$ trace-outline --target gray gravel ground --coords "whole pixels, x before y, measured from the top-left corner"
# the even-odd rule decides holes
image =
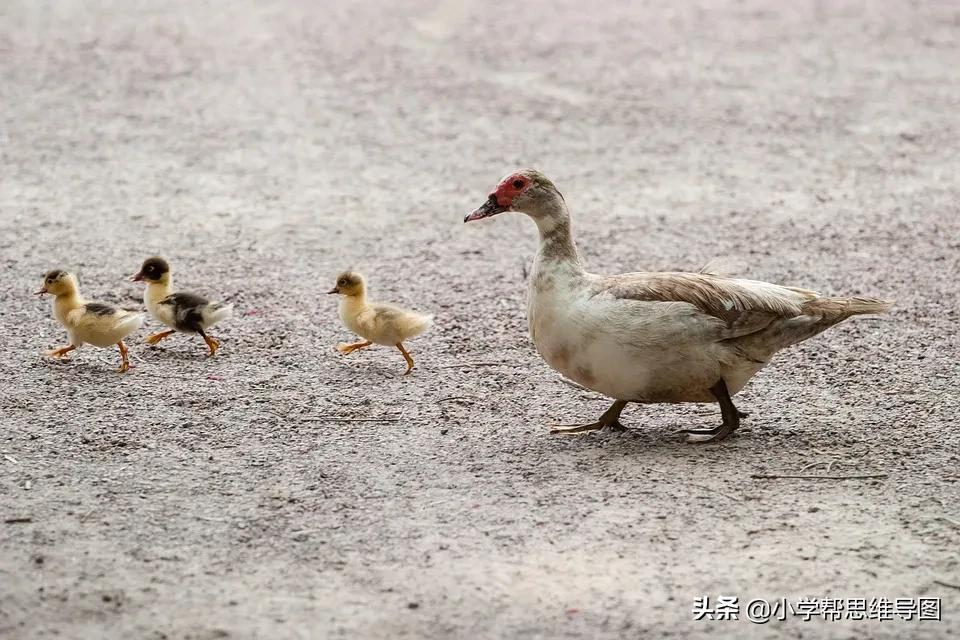
[[[0,261],[0,375],[0,637],[7,638],[687,638],[945,638],[960,635],[960,589],[960,571],[958,301],[960,202],[960,8],[950,2],[693,2],[521,2],[238,3],[14,0],[0,4]],[[829,292],[897,298],[889,317],[856,319],[783,354],[737,398],[751,414],[740,436],[716,446],[686,446],[678,429],[717,423],[715,405],[632,407],[629,433],[550,437],[546,424],[594,419],[605,404],[565,385],[537,358],[525,334],[523,266],[536,248],[533,225],[515,215],[464,227],[460,220],[510,168],[537,166],[555,179],[571,207],[582,252],[595,272],[696,267],[713,256],[737,256],[745,275]],[[223,351],[208,361],[200,341],[177,336],[154,349],[134,340],[134,371],[118,377],[115,352],[86,348],[65,363],[39,357],[65,339],[46,302],[30,297],[43,270],[60,265],[77,271],[86,295],[137,307],[142,289],[124,279],[152,252],[169,257],[183,286],[232,300],[239,313],[220,329]],[[400,354],[381,348],[342,357],[331,346],[348,338],[325,291],[344,266],[363,270],[381,297],[437,314],[436,330],[411,345],[419,367],[404,379]],[[693,601],[701,595],[753,598],[942,597],[943,622],[693,621]],[[843,481],[761,480],[751,473],[795,473],[812,462],[833,463],[834,474],[883,473],[887,478]]]

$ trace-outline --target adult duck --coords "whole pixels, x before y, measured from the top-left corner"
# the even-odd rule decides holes
[[[547,364],[574,382],[616,400],[597,421],[587,424],[553,428],[552,433],[575,433],[607,428],[621,431],[620,414],[629,402],[642,403],[719,402],[723,421],[717,428],[688,430],[690,442],[710,442],[725,439],[738,428],[742,414],[730,400],[778,351],[814,336],[853,315],[884,312],[892,305],[891,301],[858,297],[826,297],[810,290],[705,273],[671,272],[641,272],[616,275],[598,275],[585,272],[571,233],[570,215],[562,195],[548,178],[536,170],[523,169],[504,177],[481,206],[464,218],[467,223],[510,211],[521,212],[533,219],[539,229],[540,243],[529,282],[528,327],[536,348]]]

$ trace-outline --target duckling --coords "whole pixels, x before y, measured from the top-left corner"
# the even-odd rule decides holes
[[[341,320],[347,328],[365,339],[361,341],[348,344],[344,343],[338,344],[335,348],[345,355],[370,346],[374,343],[397,347],[408,365],[404,375],[410,374],[414,366],[414,361],[402,342],[420,335],[432,325],[432,316],[428,316],[387,304],[367,302],[366,293],[366,285],[364,277],[359,273],[348,271],[340,274],[337,278],[336,284],[327,294],[340,294],[339,313]]]
[[[152,317],[172,329],[153,333],[145,341],[153,346],[176,332],[195,333],[201,336],[209,348],[209,356],[213,356],[220,346],[220,342],[207,335],[206,330],[216,324],[232,316],[233,305],[220,302],[211,302],[199,295],[185,292],[174,292],[171,272],[168,262],[160,257],[152,257],[145,260],[139,272],[131,277],[132,281],[147,281],[147,286],[144,293],[144,302]]]
[[[143,322],[143,316],[102,302],[86,302],[80,294],[76,277],[72,274],[59,269],[48,272],[44,277],[43,285],[36,295],[43,295],[49,293],[55,296],[53,308],[55,318],[67,329],[70,342],[68,346],[45,352],[49,356],[59,358],[87,343],[100,347],[118,346],[122,360],[118,373],[124,373],[130,369],[128,351],[123,339],[141,326]]]

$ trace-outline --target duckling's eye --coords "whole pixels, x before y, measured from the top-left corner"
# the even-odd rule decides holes
[[[512,186],[517,189],[521,189],[524,185],[523,181],[518,179],[514,181],[513,180]]]
[[[347,284],[347,283],[346,279],[342,279],[337,282],[338,286],[346,286]]]

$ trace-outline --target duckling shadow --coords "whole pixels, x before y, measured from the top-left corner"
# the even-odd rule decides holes
[[[151,346],[140,352],[139,356],[142,360],[148,358],[159,360],[185,361],[187,362],[202,361],[212,359],[206,351],[193,351],[187,348],[183,349],[175,348],[173,349],[161,347]]]
[[[392,367],[386,364],[380,364],[368,363],[359,361],[351,362],[341,360],[337,370],[342,373],[362,377],[367,384],[373,384],[390,380],[404,380],[415,379],[417,372],[416,368],[408,375],[404,375],[404,366],[400,366]]]
[[[103,382],[105,374],[116,374],[118,379],[122,379],[124,375],[128,375],[134,371],[136,367],[132,366],[126,374],[120,375],[117,370],[119,363],[113,364],[107,362],[95,360],[84,360],[76,358],[53,359],[41,358],[35,366],[50,370],[57,370],[70,376],[71,381],[77,382],[77,378],[81,378],[85,381],[94,381]]]

